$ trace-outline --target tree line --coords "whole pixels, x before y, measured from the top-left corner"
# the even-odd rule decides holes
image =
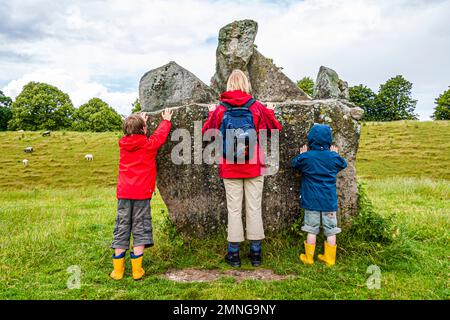
[[[412,99],[412,83],[407,80],[402,76],[398,75],[388,80],[383,84],[381,84],[377,93],[363,84],[355,86],[349,87],[349,95],[350,101],[359,106],[365,111],[363,120],[368,121],[385,121],[408,120],[416,120],[418,117],[415,111],[417,100]],[[435,120],[450,120],[450,87],[435,99],[435,108],[432,117]],[[309,77],[305,77],[297,82],[298,86],[311,96],[313,96],[314,88],[314,81]]]
[[[68,94],[64,93],[56,87],[45,83],[35,82],[30,82],[23,87],[23,89],[14,101],[9,97],[5,96],[0,90],[0,131],[11,130],[26,130],[30,131],[45,130],[66,130],[99,132],[120,130],[122,126],[123,117],[117,113],[115,109],[99,98],[92,98],[86,103],[77,108],[74,107]]]
[[[45,83],[31,82],[24,86],[22,91],[14,101],[0,92],[0,131],[11,130],[67,130],[100,132],[121,130],[123,117],[104,101],[98,98],[93,98],[78,108],[74,107],[68,94],[64,93],[56,87]],[[381,84],[377,93],[373,92],[370,88],[362,84],[349,88],[350,101],[363,108],[365,112],[363,120],[368,121],[390,121],[410,119],[417,119],[415,112],[417,100],[413,99],[411,94],[412,84],[402,76],[398,75]],[[436,120],[450,120],[450,87],[435,99],[436,104],[432,118]],[[297,82],[298,86],[312,97],[314,89],[314,81],[307,76]],[[137,112],[141,110],[141,106],[137,98],[132,104],[132,112]]]

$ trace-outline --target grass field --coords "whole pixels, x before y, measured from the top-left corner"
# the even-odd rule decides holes
[[[362,125],[362,131],[360,149],[357,158],[357,168],[358,176],[364,179],[383,179],[387,177],[412,177],[450,180],[450,121],[431,121],[427,122],[407,121],[400,122],[366,123]]]
[[[126,278],[118,282],[109,279],[111,250],[109,248],[115,216],[115,184],[118,156],[117,133],[96,134],[66,132],[54,132],[51,137],[43,137],[36,133],[5,132],[0,135],[0,299],[446,299],[450,298],[449,282],[450,232],[450,122],[397,122],[362,125],[361,144],[357,164],[358,174],[376,211],[384,217],[392,217],[399,231],[392,243],[384,244],[356,240],[344,233],[340,236],[337,265],[332,269],[319,264],[309,268],[300,264],[298,258],[302,238],[294,234],[272,235],[264,243],[265,257],[264,266],[282,275],[294,275],[293,279],[269,282],[253,280],[238,282],[228,276],[208,283],[178,283],[167,280],[162,276],[167,270],[191,267],[224,270],[228,269],[222,261],[225,248],[223,237],[181,244],[167,218],[167,209],[159,196],[152,201],[156,246],[146,252],[144,263],[147,275],[142,281],[136,282],[129,277],[129,265]],[[368,289],[366,282],[370,275],[366,270],[373,264],[381,269],[381,289]],[[78,266],[81,270],[81,288],[71,290],[66,287],[70,274],[66,269],[71,266]],[[35,151],[32,155],[23,153],[25,146],[33,146]],[[94,161],[86,162],[83,157],[87,153],[94,153]],[[30,159],[28,168],[21,165],[24,158]],[[243,269],[254,270],[245,259]]]

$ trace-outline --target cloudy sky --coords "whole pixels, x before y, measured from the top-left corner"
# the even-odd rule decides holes
[[[413,95],[418,101],[417,110],[422,120],[427,120],[433,111],[435,98],[450,86],[450,0],[394,0],[362,1],[346,0],[262,1],[189,0],[179,1],[135,0],[131,1],[115,0],[24,0],[18,1],[0,0],[0,89],[14,98],[26,83],[33,80],[53,84],[69,94],[77,107],[94,96],[102,98],[123,114],[128,114],[136,97],[139,79],[146,71],[160,66],[172,60],[191,71],[208,84],[214,72],[218,29],[233,20],[249,18],[260,23],[256,41],[259,51],[274,60],[293,81],[305,76],[315,77],[320,66],[324,65],[335,69],[341,77],[352,85],[363,83],[375,90],[390,77],[400,74],[413,83]]]

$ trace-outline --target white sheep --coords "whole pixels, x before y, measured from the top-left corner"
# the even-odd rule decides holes
[[[22,161],[22,162],[24,166],[28,166],[29,160],[25,159]]]
[[[85,157],[86,160],[91,161],[93,160],[93,155],[91,154],[86,154]]]
[[[24,150],[25,153],[32,153],[34,151],[33,148],[34,147],[26,147]]]

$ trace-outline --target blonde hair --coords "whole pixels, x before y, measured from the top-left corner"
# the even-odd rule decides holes
[[[238,69],[234,69],[231,73],[228,79],[227,84],[227,91],[230,91],[239,90],[246,93],[251,94],[251,85],[245,73]]]

